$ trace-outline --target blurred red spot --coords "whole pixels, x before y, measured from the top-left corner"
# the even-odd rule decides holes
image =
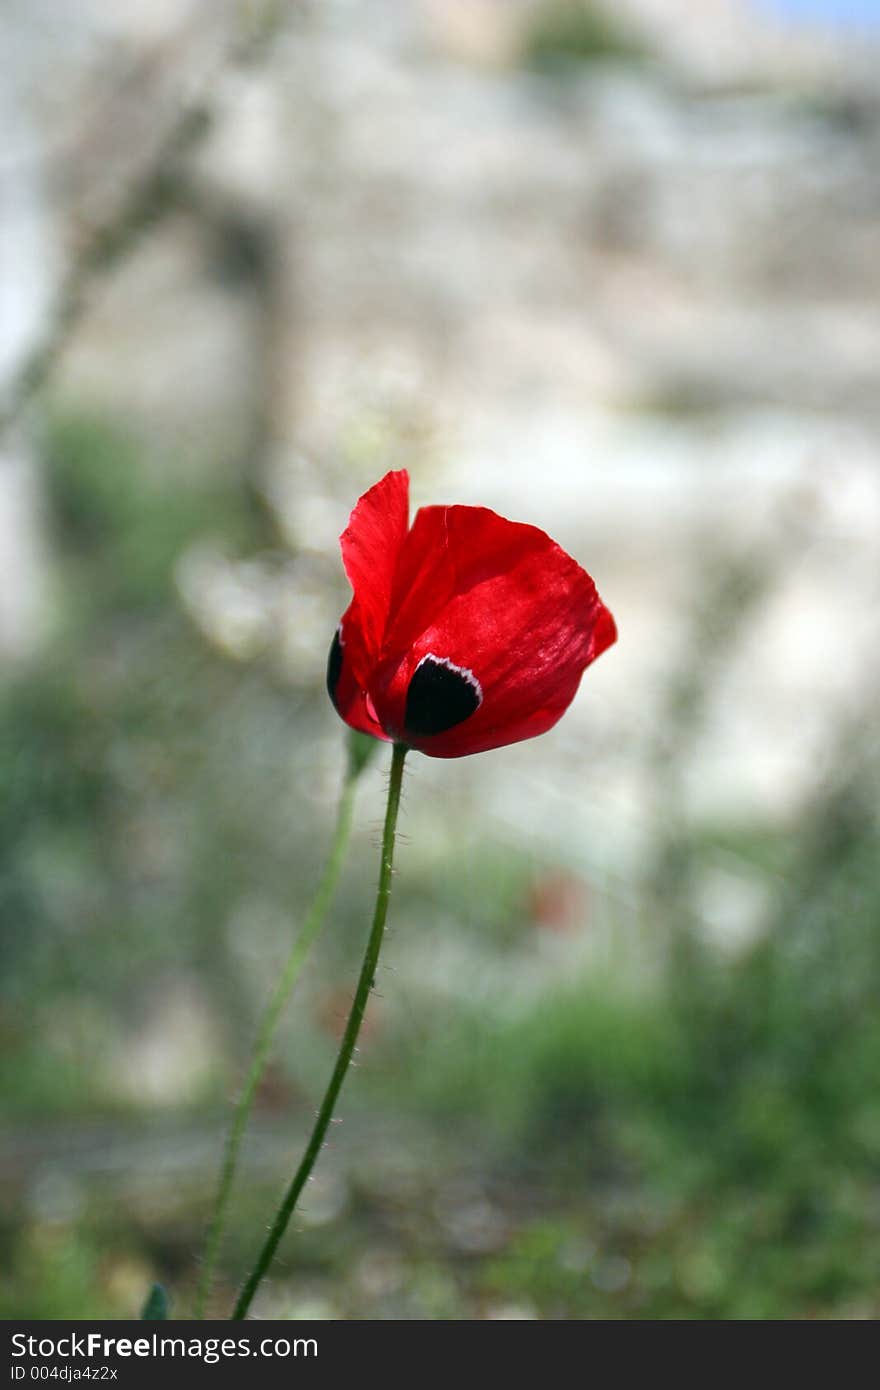
[[[562,871],[549,871],[538,876],[530,886],[527,904],[529,916],[536,926],[558,932],[570,932],[578,930],[586,925],[589,914],[589,897],[587,886],[575,876]]]
[[[341,1040],[347,1022],[354,995],[346,989],[333,987],[324,991],[319,998],[315,1007],[314,1016],[318,1027],[325,1033],[337,1041]],[[359,1047],[369,1042],[381,1031],[382,1025],[381,1001],[377,1000],[374,992],[370,997],[359,1036]]]
[[[269,1062],[261,1079],[255,1099],[256,1108],[263,1113],[287,1112],[299,1094],[297,1089],[278,1062]]]

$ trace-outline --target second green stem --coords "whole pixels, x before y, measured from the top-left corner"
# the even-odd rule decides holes
[[[260,1023],[248,1073],[236,1103],[227,1136],[213,1206],[195,1304],[195,1317],[204,1318],[214,1280],[217,1263],[226,1226],[228,1210],[242,1144],[257,1091],[269,1057],[279,1022],[313,942],[321,927],[336,886],[344,860],[351,827],[355,788],[361,765],[350,755],[340,800],[332,846],[322,877],[303,925],[291,949]]]
[[[382,845],[379,882],[372,926],[354,998],[334,1068],[303,1157],[278,1210],[255,1265],[243,1287],[232,1315],[235,1320],[245,1319],[254,1296],[269,1267],[323,1144],[343,1082],[354,1052],[375,975],[383,937],[390,893],[396,825],[400,801],[404,761],[407,749],[405,745],[394,744]]]

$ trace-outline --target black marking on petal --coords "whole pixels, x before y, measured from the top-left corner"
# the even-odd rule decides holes
[[[405,732],[422,737],[441,733],[459,724],[472,715],[482,702],[482,691],[479,681],[470,670],[457,666],[447,659],[428,654],[420,661],[410,681],[407,693],[405,717]]]
[[[343,648],[340,625],[335,632],[329,653],[328,659],[326,680],[328,693],[335,708],[340,712],[336,697],[336,692],[341,674],[343,659]]]

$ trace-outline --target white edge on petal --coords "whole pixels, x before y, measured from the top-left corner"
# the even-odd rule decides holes
[[[416,671],[428,660],[445,667],[464,677],[474,689],[478,698],[477,709],[482,703],[484,698],[481,683],[472,670],[456,664],[446,657],[442,657],[430,652],[422,656],[415,669]]]

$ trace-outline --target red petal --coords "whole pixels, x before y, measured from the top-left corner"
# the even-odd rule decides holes
[[[331,698],[341,718],[354,729],[384,740],[388,737],[382,729],[376,718],[360,675],[366,663],[366,658],[363,646],[363,634],[358,602],[355,598],[340,621],[338,632],[341,645],[342,659],[337,681],[331,693]]]
[[[481,685],[483,701],[473,715],[444,733],[406,740],[432,756],[451,757],[482,751],[543,733],[555,724],[574,697],[583,671],[616,637],[613,619],[598,597],[592,578],[545,533],[532,526],[511,522],[484,508],[443,507],[420,510],[400,555],[383,660],[369,688],[384,728],[403,738],[408,684],[422,657],[431,654],[472,672]]]
[[[393,583],[398,560],[408,530],[408,472],[401,470],[388,473],[361,497],[351,514],[348,526],[340,538],[343,562],[358,603],[360,632],[364,649],[371,660],[377,658],[382,645],[390,607]]]

